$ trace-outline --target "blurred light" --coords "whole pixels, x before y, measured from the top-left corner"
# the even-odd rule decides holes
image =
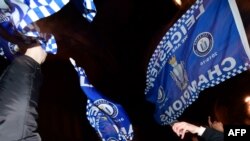
[[[180,0],[174,0],[175,4],[178,4],[176,5],[181,6],[182,5],[182,1]]]
[[[250,103],[250,96],[246,96],[244,101],[246,102],[244,103]]]
[[[247,115],[250,119],[250,96],[246,96],[244,100],[246,104],[246,109]],[[247,124],[250,124],[250,120],[248,119],[245,120],[247,121],[248,120],[249,123]]]

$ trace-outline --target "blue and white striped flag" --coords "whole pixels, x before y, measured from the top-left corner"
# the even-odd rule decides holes
[[[75,5],[80,12],[81,12],[83,17],[85,18],[90,22],[92,22],[94,18],[95,17],[97,12],[96,7],[93,0],[74,0],[73,3],[74,1]]]
[[[83,3],[84,8],[83,17],[84,17],[90,22],[92,22],[94,17],[95,17],[97,11],[96,10],[95,4],[94,4],[93,0],[84,0]]]
[[[91,125],[95,129],[102,140],[103,141],[125,141],[132,140],[133,138],[133,129],[129,119],[125,111],[121,105],[113,102],[104,97],[89,81],[85,72],[81,67],[77,67],[76,63],[75,62],[71,57],[70,60],[72,64],[77,72],[80,79],[80,85],[82,89],[87,96],[88,99],[87,104],[87,112],[86,114],[89,121]]]
[[[150,60],[147,71],[147,85],[145,90],[146,98],[156,106],[155,117],[156,121],[162,125],[167,125],[176,120],[184,111],[191,104],[199,97],[199,93],[205,89],[219,84],[220,83],[249,69],[250,55],[249,46],[246,35],[238,9],[235,0],[197,0],[187,11],[165,34],[154,52]]]
[[[58,11],[70,1],[68,0],[5,0],[0,2],[0,25],[11,35],[12,35],[16,32],[20,33],[24,39],[29,37],[32,38],[36,39],[47,52],[50,53],[56,54],[57,52],[57,47],[55,39],[53,35],[41,33],[40,32],[39,28],[33,23],[41,19],[49,16],[57,12]],[[2,48],[9,48],[9,46],[0,46],[1,50],[5,50]],[[8,54],[9,55],[5,55],[5,57],[10,55]]]

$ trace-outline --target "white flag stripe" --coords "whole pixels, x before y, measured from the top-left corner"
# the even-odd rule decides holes
[[[43,13],[44,17],[47,17],[51,15],[47,9],[46,7],[42,6],[38,8],[41,9],[39,10]]]
[[[50,3],[50,5],[53,9],[54,11],[55,9],[55,12],[59,11],[61,9],[58,5],[58,4],[53,1]]]

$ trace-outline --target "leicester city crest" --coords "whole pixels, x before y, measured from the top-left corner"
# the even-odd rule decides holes
[[[105,113],[114,118],[115,117],[116,117],[118,113],[118,109],[116,105],[104,99],[99,99],[95,101],[94,104],[98,106],[97,107],[104,111]]]
[[[202,32],[204,33],[200,33],[196,38],[193,45],[193,50],[196,55],[200,57],[203,57],[207,55],[212,49],[214,41],[213,40],[213,36],[208,32]]]
[[[158,90],[157,102],[160,103],[164,102],[166,97],[165,91],[164,90],[162,86],[160,86]]]
[[[10,42],[8,42],[9,51],[13,54],[15,54],[19,51],[19,47],[17,45]]]

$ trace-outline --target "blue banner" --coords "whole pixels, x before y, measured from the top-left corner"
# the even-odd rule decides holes
[[[249,46],[246,35],[237,6],[235,0],[197,0],[165,34],[155,50],[151,58],[148,66],[145,93],[147,100],[155,104],[156,108],[155,114],[155,118],[158,123],[162,125],[169,125],[179,117],[189,105],[190,105],[199,97],[199,93],[205,89],[216,85],[228,79],[249,69],[249,61],[250,55]]]
[[[133,138],[133,129],[127,114],[121,105],[113,102],[107,98],[104,97],[89,81],[85,72],[83,68],[77,66],[75,62],[71,57],[70,60],[72,64],[77,72],[80,80],[80,85],[83,91],[86,95],[88,99],[86,108],[87,113],[86,114],[89,121],[92,127],[96,130],[102,141],[125,141],[132,140]]]

